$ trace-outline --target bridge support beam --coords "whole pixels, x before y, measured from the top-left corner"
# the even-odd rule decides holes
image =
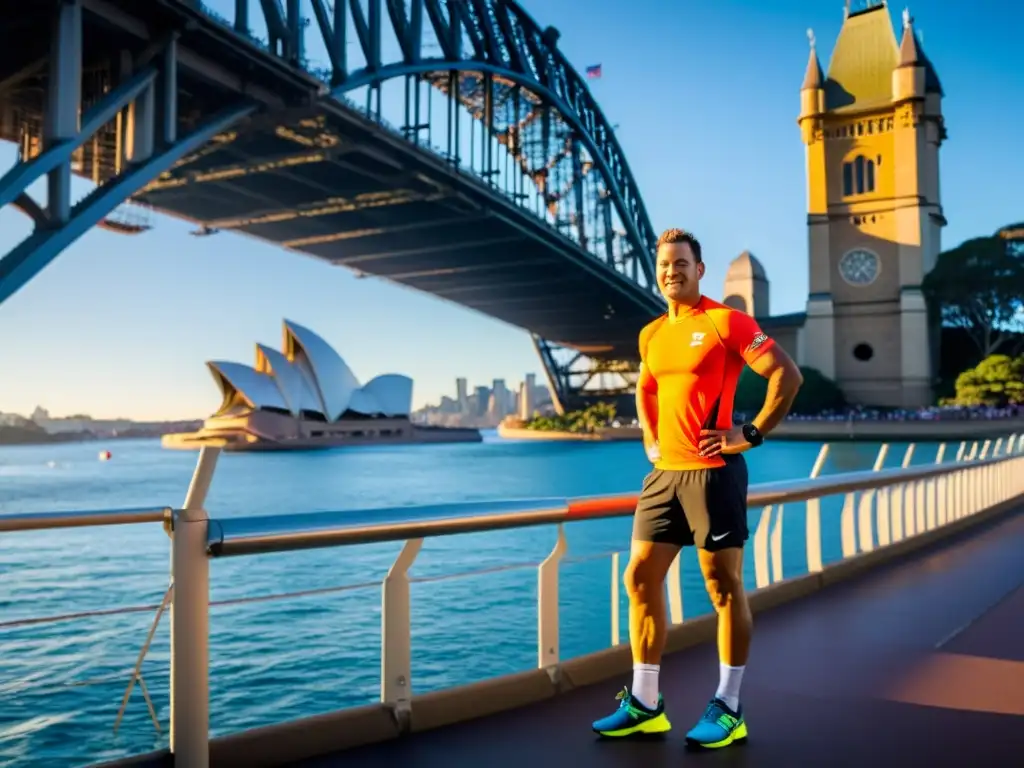
[[[635,388],[639,375],[639,362],[613,361],[592,359],[580,352],[546,340],[534,334],[532,340],[544,367],[555,411],[560,414],[585,408],[598,402],[604,402],[614,405],[619,416],[630,419],[635,416]]]
[[[168,40],[160,66],[146,66],[125,79],[87,109],[82,109],[82,0],[64,0],[56,6],[50,48],[41,151],[34,156],[24,156],[0,181],[0,207],[11,204],[30,214],[36,224],[33,233],[0,260],[0,304],[19,290],[67,247],[183,157],[256,110],[256,104],[245,102],[227,108],[181,138],[177,134],[177,69],[175,39]],[[85,144],[126,109],[130,115],[129,154],[119,172],[73,205],[71,192],[72,158]],[[46,177],[46,208],[34,204],[27,192],[29,186]]]

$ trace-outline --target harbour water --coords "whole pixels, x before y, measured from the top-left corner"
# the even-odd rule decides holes
[[[134,664],[168,582],[168,540],[159,524],[0,534],[0,764],[9,768],[68,768],[167,746],[169,650],[167,618],[162,621],[142,669],[162,730],[158,733],[137,687],[116,736],[112,728]],[[297,598],[214,607],[211,612],[211,728],[215,735],[374,701],[380,694],[380,583],[400,546],[390,543],[213,561],[210,598],[215,601],[346,586],[353,588]],[[375,508],[463,501],[634,492],[649,466],[636,443],[509,442],[488,435],[482,444],[385,447],[305,453],[222,455],[207,505],[211,517]],[[556,537],[551,527],[427,540],[411,572],[413,627],[413,690],[420,693],[529,668],[536,663],[536,564],[548,554]],[[161,450],[158,441],[113,442],[0,448],[0,514],[182,504],[196,454]],[[561,570],[561,652],[563,659],[610,645],[610,553],[628,548],[628,518],[568,525],[569,557]],[[808,443],[771,443],[748,455],[752,484],[808,475],[820,446]],[[803,504],[785,508],[784,554],[787,576],[804,570]],[[870,468],[879,446],[846,444],[833,447],[825,474]],[[691,617],[710,611],[691,551],[683,559],[684,614]],[[838,499],[822,505],[823,550],[826,563],[839,557]],[[23,619],[149,605],[151,609],[51,623],[9,626]],[[913,463],[934,462],[936,445],[919,445]],[[893,445],[887,466],[899,465],[905,446]],[[112,460],[98,462],[97,451],[110,448]],[[751,510],[752,529],[760,510]]]

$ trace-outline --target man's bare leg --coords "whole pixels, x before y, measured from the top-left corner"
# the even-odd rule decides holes
[[[715,696],[735,712],[739,710],[739,692],[743,674],[749,655],[753,626],[752,616],[743,583],[743,548],[736,547],[714,552],[698,549],[698,558],[707,591],[718,617],[717,636],[720,661],[720,684]]]
[[[631,557],[625,573],[625,586],[629,600],[629,618],[630,640],[634,664],[659,665],[667,636],[667,624],[664,587],[666,573],[681,549],[675,545],[642,541],[633,541],[631,547]]]

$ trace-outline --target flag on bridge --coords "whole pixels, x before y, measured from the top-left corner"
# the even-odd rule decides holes
[[[597,79],[601,78],[602,74],[602,64],[587,66],[585,72],[587,78],[592,79]]]

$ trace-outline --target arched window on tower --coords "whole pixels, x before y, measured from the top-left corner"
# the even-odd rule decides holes
[[[843,193],[844,197],[872,193],[875,189],[875,162],[862,155],[858,155],[850,161],[843,163]]]

